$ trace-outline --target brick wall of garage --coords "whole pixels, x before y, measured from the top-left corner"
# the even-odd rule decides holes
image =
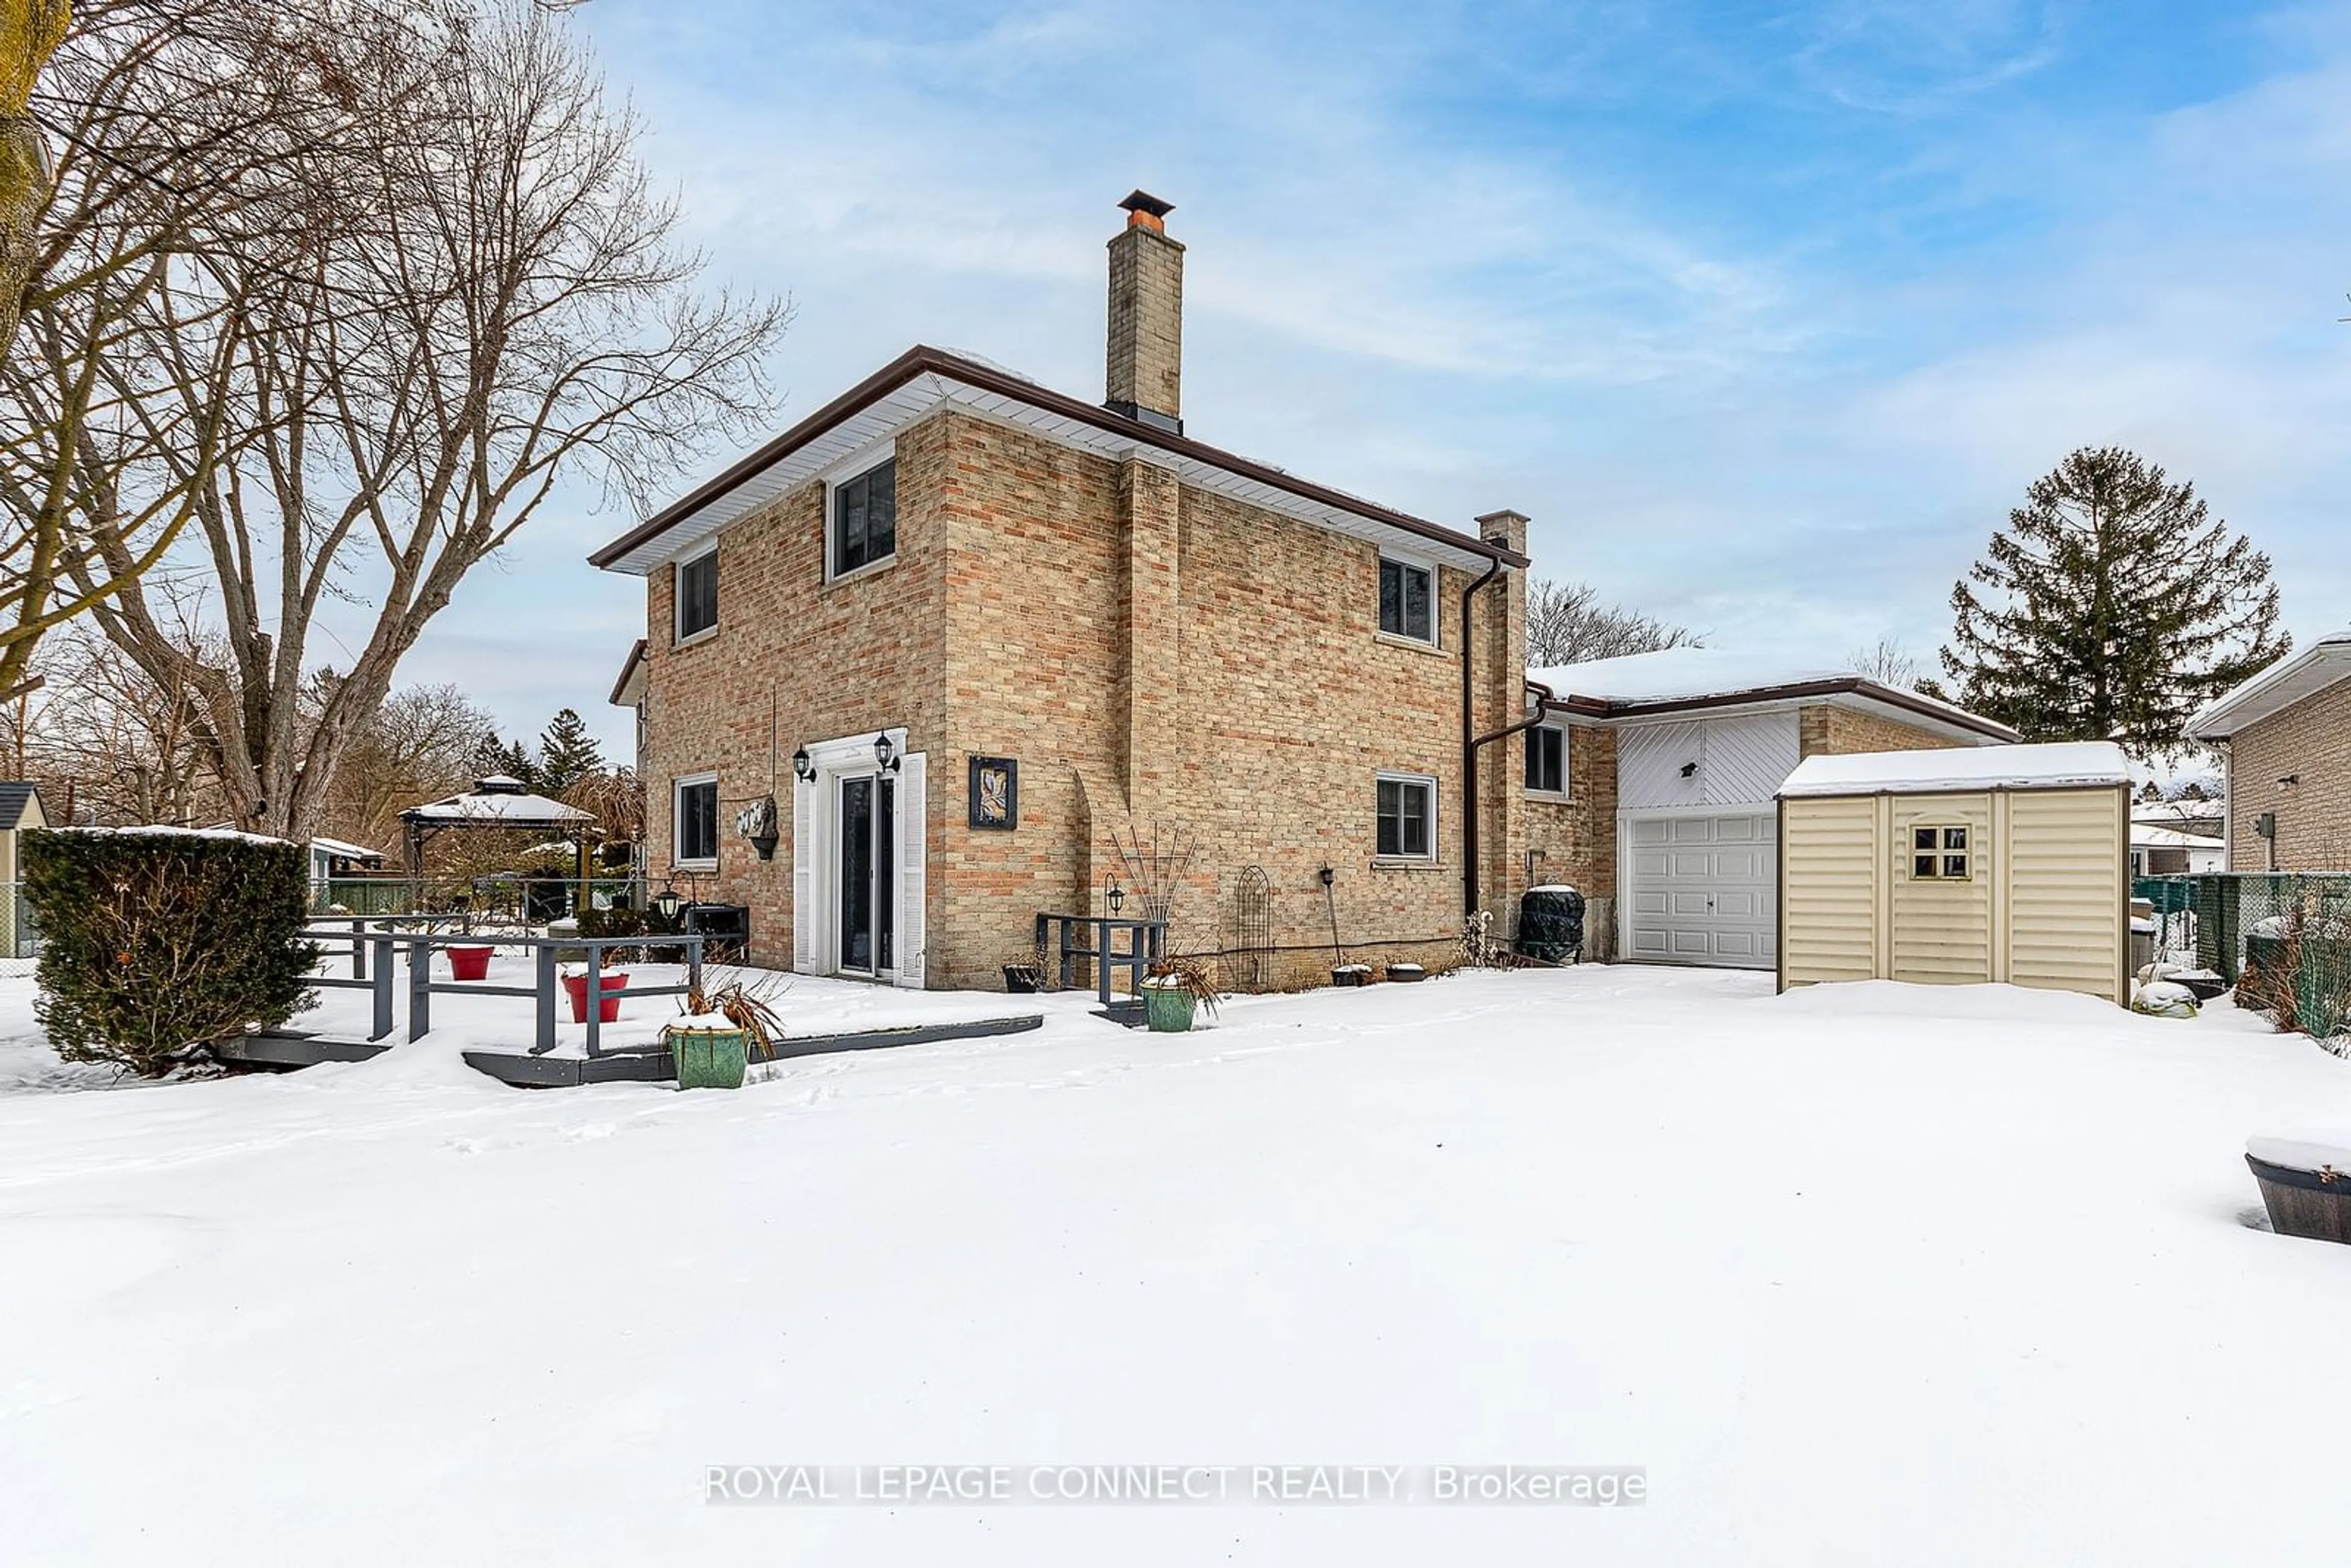
[[[1828,704],[1809,704],[1800,709],[1800,757],[1916,749],[1946,748],[1970,744],[1959,739],[1879,716]]]

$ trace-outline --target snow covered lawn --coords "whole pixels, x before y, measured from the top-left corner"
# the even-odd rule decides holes
[[[2351,1065],[2220,1008],[2192,1024],[2138,1019],[2082,998],[1871,985],[1772,998],[1762,977],[1591,967],[1231,1003],[1218,1029],[1169,1038],[1114,1030],[1058,997],[1035,1034],[796,1061],[735,1095],[626,1085],[534,1093],[507,1090],[428,1050],[288,1075],[101,1092],[0,1092],[0,1556],[12,1563],[2210,1563],[2341,1560],[2339,1435],[2351,1403],[2351,1249],[2269,1237],[2242,1222],[2259,1199],[2240,1155],[2249,1132],[2351,1124]],[[946,1463],[1643,1465],[1646,1507],[710,1507],[702,1499],[710,1465]],[[68,1085],[2,1045],[0,1086]],[[0,1038],[25,1032],[26,983],[0,981]]]

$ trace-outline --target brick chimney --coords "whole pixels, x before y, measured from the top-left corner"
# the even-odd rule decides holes
[[[1163,221],[1174,205],[1137,189],[1119,205],[1128,214],[1126,226],[1109,242],[1109,273],[1106,403],[1111,410],[1175,433],[1182,432],[1180,399],[1183,246],[1167,236]]]

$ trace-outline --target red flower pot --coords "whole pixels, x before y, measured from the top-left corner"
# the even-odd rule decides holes
[[[614,993],[625,988],[628,977],[626,972],[606,972],[601,977],[601,988],[603,993],[600,998],[599,1021],[604,1024],[618,1021],[620,999]],[[587,976],[562,976],[563,984],[569,998],[572,1021],[580,1024],[586,1020],[588,985]]]
[[[447,950],[454,979],[463,981],[479,981],[486,978],[493,948],[486,946],[452,946]]]

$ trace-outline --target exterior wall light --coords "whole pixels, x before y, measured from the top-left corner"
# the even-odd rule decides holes
[[[1112,916],[1118,915],[1125,900],[1125,892],[1114,874],[1107,882],[1104,896],[1106,908]]]
[[[900,770],[900,763],[895,749],[887,734],[878,734],[872,747],[878,768],[884,773],[894,773]]]
[[[803,746],[796,749],[791,759],[794,775],[803,784],[812,782],[816,769],[807,748]]]

